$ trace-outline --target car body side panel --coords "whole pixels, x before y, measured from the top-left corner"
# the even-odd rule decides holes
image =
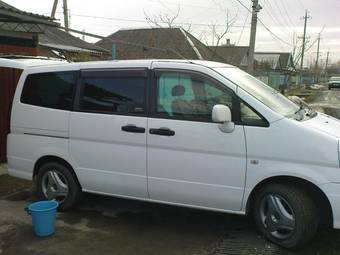
[[[72,112],[70,120],[70,155],[77,164],[78,178],[84,189],[96,192],[100,192],[145,198],[148,196],[147,191],[146,160],[146,133],[128,133],[121,130],[122,126],[132,124],[137,126],[146,128],[147,124],[147,117],[142,117],[102,114],[95,114],[76,112]]]
[[[32,180],[33,176],[33,172],[34,166],[39,159],[45,156],[53,156],[61,158],[67,162],[76,170],[77,168],[74,161],[69,157],[68,142],[69,143],[67,138],[50,137],[38,135],[29,135],[21,133],[17,133],[8,135],[8,170],[10,175],[28,180]]]
[[[270,128],[252,127],[245,127],[247,144],[248,160],[247,177],[243,207],[244,211],[251,192],[257,184],[266,179],[277,176],[289,176],[301,178],[311,182],[318,186],[326,183],[335,182],[340,182],[340,173],[337,144],[338,142],[335,137],[314,128],[307,121],[300,122],[286,118],[271,124]],[[276,145],[273,141],[277,141]]]

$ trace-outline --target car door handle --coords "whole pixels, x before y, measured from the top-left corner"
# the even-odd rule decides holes
[[[131,124],[123,126],[122,125],[121,130],[125,132],[136,133],[145,133],[145,128],[136,126],[137,125],[129,125]]]
[[[158,128],[160,129],[151,128],[149,131],[150,134],[165,136],[173,136],[175,135],[175,131],[172,130],[167,128]]]

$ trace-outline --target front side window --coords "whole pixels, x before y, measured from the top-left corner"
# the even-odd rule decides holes
[[[157,79],[157,114],[161,116],[173,118],[211,122],[211,114],[213,106],[217,104],[223,104],[228,106],[232,109],[233,95],[227,88],[223,88],[210,80],[195,74],[191,74],[176,72],[162,72]]]
[[[251,108],[243,102],[240,102],[240,111],[241,123],[245,125],[256,126],[268,126],[268,124],[266,120],[261,116],[257,113]]]
[[[80,109],[84,111],[110,113],[123,113],[140,114],[145,113],[145,90],[146,82],[144,78],[133,77],[131,78],[85,78],[82,82],[82,95],[80,99]]]
[[[73,97],[73,93],[75,85],[75,76],[76,72],[55,72],[51,73],[46,73],[32,74],[28,75],[24,84],[21,100],[22,103],[49,108],[65,110],[70,110],[72,107]]]

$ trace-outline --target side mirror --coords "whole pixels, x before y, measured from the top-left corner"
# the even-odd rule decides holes
[[[216,105],[213,107],[212,114],[212,121],[218,123],[220,123],[219,128],[222,132],[229,133],[233,132],[235,128],[235,126],[233,122],[232,121],[232,116],[231,111],[229,107],[225,105]]]
[[[216,105],[213,107],[212,114],[212,118],[213,122],[220,123],[231,122],[231,111],[229,107],[224,105]]]

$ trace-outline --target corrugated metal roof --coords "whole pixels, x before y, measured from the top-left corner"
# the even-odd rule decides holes
[[[243,46],[225,45],[222,45],[218,46],[209,46],[210,49],[214,52],[215,52],[226,60],[226,63],[240,67],[241,66],[246,66],[247,64],[247,55],[249,48],[248,46]]]
[[[73,46],[59,44],[47,43],[39,43],[39,45],[44,46],[53,49],[55,49],[70,52],[81,52],[96,53],[100,53],[99,51],[95,51],[86,49]]]
[[[255,52],[254,57],[255,60],[259,62],[263,62],[269,63],[272,67],[274,69],[285,69],[294,68],[291,56],[291,53],[287,52]]]
[[[99,41],[95,45],[102,47],[110,51],[112,50],[112,44],[116,42],[117,59],[145,59],[149,58],[162,59],[176,59],[180,58],[191,59],[203,59],[207,60],[224,61],[220,56],[214,56],[212,51],[205,45],[189,33],[185,31],[183,33],[180,28],[144,28],[142,29],[128,29],[120,30],[113,34]]]
[[[50,48],[59,50],[63,50],[71,52],[83,52],[100,53],[104,53],[108,51],[95,45],[82,40],[56,27],[52,27],[46,26],[44,33],[39,36],[39,45]]]
[[[35,14],[30,12],[26,12],[18,9],[0,0],[0,9],[6,10],[12,12],[14,12],[20,14],[34,17],[49,20],[47,21],[52,21],[55,20],[51,17],[38,14]]]

